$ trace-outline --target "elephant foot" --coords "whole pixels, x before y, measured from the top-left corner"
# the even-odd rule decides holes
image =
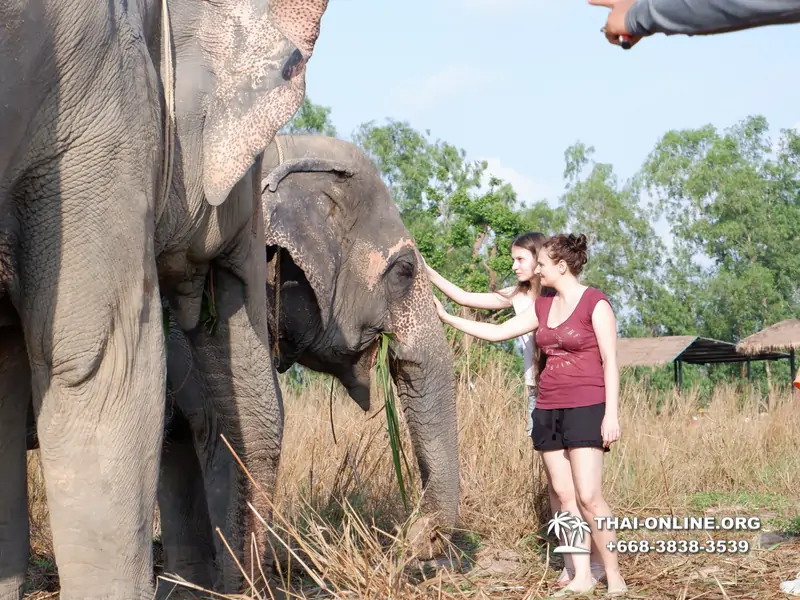
[[[418,519],[412,526],[409,531],[406,538],[409,545],[409,550],[412,555],[419,560],[430,560],[445,554],[446,546],[446,541],[440,526],[431,517],[423,516]]]
[[[24,575],[20,576],[13,576],[0,580],[0,600],[22,600],[23,597]]]

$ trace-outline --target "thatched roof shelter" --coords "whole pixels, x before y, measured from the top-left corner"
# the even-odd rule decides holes
[[[794,319],[784,320],[762,330],[740,341],[736,347],[738,351],[751,356],[762,354],[766,352],[800,350],[800,319]]]
[[[784,358],[790,358],[788,354],[775,351],[765,351],[756,356],[746,356],[739,352],[733,343],[695,336],[664,336],[660,337],[634,338],[617,338],[617,359],[620,367],[631,366],[658,366],[675,362],[694,364],[728,363],[747,362],[751,360],[774,360]]]
[[[663,337],[631,338],[617,338],[617,359],[620,367],[631,366],[659,366],[670,363],[678,356],[695,340],[695,336],[667,336]]]
[[[677,385],[682,386],[682,363],[696,364],[731,363],[747,363],[747,374],[750,379],[750,361],[775,360],[785,358],[790,359],[791,368],[794,372],[794,351],[789,354],[773,350],[764,350],[755,355],[745,355],[737,350],[737,346],[733,343],[695,336],[664,336],[660,337],[634,338],[617,338],[617,359],[619,367],[649,366],[654,367],[672,363],[674,368],[674,375]]]

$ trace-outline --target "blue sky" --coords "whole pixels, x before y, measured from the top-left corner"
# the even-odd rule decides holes
[[[800,26],[779,26],[708,37],[653,36],[627,52],[608,44],[600,31],[607,11],[580,1],[506,0],[442,0],[391,2],[384,0],[330,0],[307,76],[307,95],[313,102],[331,107],[331,116],[340,136],[347,138],[361,122],[395,117],[467,151],[468,158],[488,160],[490,172],[512,183],[522,201],[555,200],[562,191],[563,151],[577,139],[595,147],[597,160],[613,163],[617,175],[625,179],[636,171],[661,135],[671,128],[697,127],[709,123],[724,129],[751,114],[764,114],[774,131],[800,125]]]

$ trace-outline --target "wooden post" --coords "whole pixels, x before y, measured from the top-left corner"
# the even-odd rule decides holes
[[[789,353],[790,367],[790,376],[796,373],[794,383],[796,387],[800,388],[800,372],[796,370],[795,353],[795,349],[791,348]]]
[[[749,382],[753,381],[752,380],[751,366],[751,362],[750,359],[747,359],[746,364],[746,375]]]

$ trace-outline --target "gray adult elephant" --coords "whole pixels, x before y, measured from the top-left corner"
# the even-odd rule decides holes
[[[422,559],[440,550],[436,529],[445,534],[457,521],[459,498],[459,477],[457,428],[452,355],[431,300],[431,291],[418,252],[377,169],[358,148],[346,142],[320,136],[277,136],[264,155],[265,183],[262,197],[265,211],[268,270],[267,295],[271,302],[270,337],[279,339],[278,371],[286,371],[294,362],[336,376],[365,411],[370,406],[370,372],[378,332],[393,331],[398,343],[393,347],[392,374],[397,385],[424,486],[422,513],[414,548]],[[180,330],[171,330],[169,350],[172,417],[163,454],[158,494],[166,569],[203,586],[211,581],[216,553],[211,523],[226,490],[218,474],[227,470],[230,458],[219,439],[219,424],[200,394],[190,348]]]
[[[0,3],[0,395],[0,599],[21,598],[28,557],[25,442],[26,409],[31,396],[36,416],[62,600],[153,597],[151,529],[163,432],[166,360],[162,318],[162,295],[192,348],[207,400],[215,408],[224,431],[262,489],[272,491],[281,441],[282,407],[268,353],[263,225],[260,200],[260,154],[303,101],[305,64],[312,53],[327,0],[116,0],[88,5],[58,0],[16,0]],[[264,529],[245,507],[248,499],[267,516],[266,503],[238,471],[225,473],[228,492],[218,525],[249,572],[252,532],[258,549],[265,556]],[[199,323],[205,288],[212,290],[217,326],[213,336]],[[239,588],[238,569],[225,557],[223,591]]]

